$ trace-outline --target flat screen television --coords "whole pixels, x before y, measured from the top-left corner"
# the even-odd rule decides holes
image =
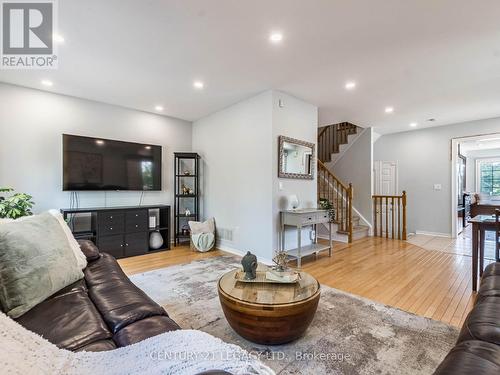
[[[161,180],[162,148],[159,146],[80,136],[63,134],[63,191],[116,191],[120,190],[139,191],[148,191],[161,190]]]

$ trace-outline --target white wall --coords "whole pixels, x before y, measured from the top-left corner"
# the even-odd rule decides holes
[[[203,185],[201,189],[203,205],[202,210],[203,217],[215,217],[217,228],[233,230],[233,241],[221,241],[219,247],[226,250],[244,252],[250,250],[262,260],[269,260],[272,256],[272,182],[271,178],[272,168],[271,162],[272,158],[272,93],[269,91],[215,113],[193,123],[193,150],[202,156],[202,177]]]
[[[191,124],[185,121],[91,101],[15,86],[0,84],[0,186],[8,186],[22,192],[31,193],[36,204],[35,213],[52,208],[64,208],[69,206],[70,192],[62,192],[62,133],[154,144],[163,146],[162,192],[146,192],[143,199],[143,204],[173,204],[173,151],[191,151]],[[106,193],[102,192],[80,192],[80,206],[85,207],[128,205],[139,205],[141,192],[110,192]]]
[[[286,208],[284,204],[286,197],[293,194],[298,196],[300,203],[300,207],[304,208],[317,207],[317,176],[316,165],[314,165],[314,180],[302,180],[278,178],[278,137],[281,135],[316,144],[317,142],[318,120],[318,108],[297,98],[278,91],[273,91],[272,116],[272,175],[273,197],[273,219],[274,223],[273,238],[273,249],[279,249],[280,211]],[[287,249],[293,248],[297,245],[295,229],[289,228],[286,233],[285,244]],[[311,229],[307,228],[302,232],[302,244],[307,244],[311,242],[308,234]],[[281,99],[283,107],[278,106]],[[282,190],[280,190],[280,182],[282,186]]]
[[[363,217],[368,223],[372,224],[372,200],[373,182],[372,178],[373,172],[372,167],[373,163],[372,140],[372,128],[362,129],[361,134],[356,138],[350,146],[335,163],[332,167],[328,163],[327,166],[344,184],[352,183],[353,187],[353,206]]]
[[[374,145],[374,160],[398,161],[399,185],[400,190],[406,190],[408,195],[408,232],[418,231],[439,233],[451,235],[451,139],[476,135],[500,132],[500,118],[496,118],[437,127],[386,135],[381,136]],[[438,191],[433,189],[433,184],[441,184],[442,190]]]

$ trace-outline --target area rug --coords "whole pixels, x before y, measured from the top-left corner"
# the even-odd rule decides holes
[[[182,328],[202,330],[227,342],[239,345],[257,357],[279,374],[431,374],[454,344],[459,330],[446,324],[421,317],[322,285],[321,297],[316,315],[305,335],[292,343],[276,346],[257,345],[238,336],[228,324],[219,303],[217,291],[217,281],[221,275],[239,266],[238,259],[230,256],[221,256],[170,267],[131,276],[132,281],[166,309],[169,314]]]

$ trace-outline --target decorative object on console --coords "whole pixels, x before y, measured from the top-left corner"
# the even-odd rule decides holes
[[[164,242],[162,235],[157,231],[150,233],[149,244],[150,248],[156,250],[161,248]]]
[[[320,198],[318,204],[320,209],[327,210],[329,213],[330,221],[333,222],[334,222],[336,214],[335,207],[334,209],[333,205],[328,199],[324,198]]]
[[[288,259],[288,255],[286,251],[281,249],[280,249],[275,252],[275,255],[272,260],[277,265],[273,267],[276,271],[283,272],[287,270]]]
[[[257,257],[249,251],[248,251],[246,255],[242,258],[241,263],[243,267],[243,271],[245,272],[245,279],[248,280],[252,280],[256,278],[256,271],[258,263],[257,262]]]
[[[149,215],[149,228],[152,229],[156,228],[156,217],[155,215],[151,215],[150,217]]]
[[[14,193],[9,196],[0,196],[0,218],[8,218],[15,219],[26,216],[30,216],[33,214],[31,210],[35,203],[32,200],[32,196],[25,193]],[[15,190],[11,188],[0,188],[0,193],[11,193]]]
[[[314,179],[315,161],[315,144],[283,136],[279,136],[279,153],[278,158],[279,162],[278,169],[278,178],[304,179]]]
[[[287,209],[291,210],[295,210],[299,208],[300,204],[300,202],[297,195],[293,194],[286,197],[287,204]]]

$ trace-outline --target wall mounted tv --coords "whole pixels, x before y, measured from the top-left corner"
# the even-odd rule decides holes
[[[63,191],[115,191],[119,190],[140,191],[146,191],[161,190],[161,178],[162,148],[159,146],[88,137],[63,134]]]

